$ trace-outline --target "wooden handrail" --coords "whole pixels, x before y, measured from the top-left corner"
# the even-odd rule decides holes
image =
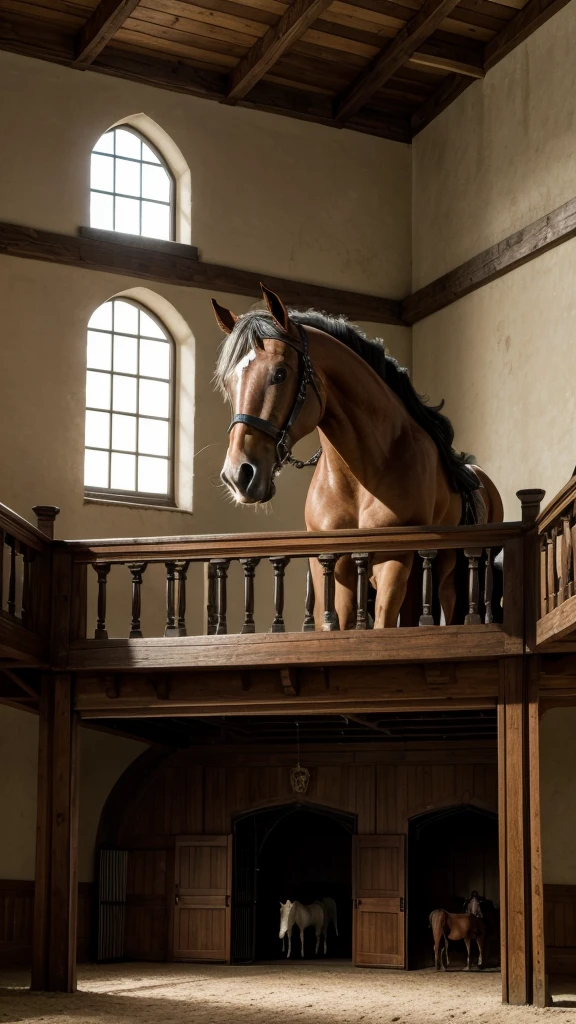
[[[22,517],[6,506],[0,503],[0,530],[13,537],[17,540],[38,551],[43,551],[51,543],[49,539],[35,527]]]
[[[201,561],[217,558],[240,558],[274,556],[312,556],[324,553],[342,554],[357,551],[380,553],[415,551],[422,549],[451,549],[473,547],[499,547],[523,534],[524,530],[520,522],[513,522],[491,525],[422,528],[415,526],[369,530],[343,530],[319,532],[298,531],[176,537],[60,541],[55,543],[71,553],[74,562],[80,564],[92,564],[97,562],[120,563],[137,559],[148,562],[183,559]]]
[[[561,514],[564,510],[576,500],[576,475],[573,475],[559,492],[549,503],[539,515],[536,521],[539,535],[544,533],[547,529]]]

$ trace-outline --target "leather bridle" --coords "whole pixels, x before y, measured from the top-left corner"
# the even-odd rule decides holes
[[[288,337],[280,339],[297,353],[299,363],[299,382],[294,402],[283,426],[279,428],[268,420],[245,413],[239,413],[235,415],[228,429],[228,434],[236,424],[243,424],[258,429],[275,440],[277,457],[276,466],[277,473],[285,464],[290,464],[298,468],[317,464],[322,453],[322,447],[306,462],[293,458],[289,440],[290,431],[293,426],[305,403],[309,387],[313,387],[322,408],[323,404],[320,392],[308,351],[308,339],[303,325],[296,323],[302,344],[302,348]]]

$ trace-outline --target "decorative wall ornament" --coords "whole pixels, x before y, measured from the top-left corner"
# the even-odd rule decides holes
[[[297,758],[297,764],[295,768],[290,769],[290,783],[292,790],[296,793],[301,795],[307,792],[310,779],[310,773],[308,769],[300,765],[300,752],[299,729],[299,722],[296,720]]]

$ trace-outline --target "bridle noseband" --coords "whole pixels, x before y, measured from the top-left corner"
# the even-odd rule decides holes
[[[228,434],[236,424],[242,424],[253,427],[263,432],[275,440],[277,457],[276,468],[277,473],[285,464],[290,464],[298,468],[303,468],[307,466],[316,465],[322,453],[321,447],[311,458],[304,462],[293,458],[289,441],[289,433],[305,403],[309,386],[313,388],[322,407],[322,400],[308,351],[308,339],[303,325],[296,323],[302,344],[301,348],[288,337],[280,339],[295,350],[298,356],[299,362],[299,384],[294,403],[283,427],[278,428],[268,420],[245,413],[239,413],[235,415],[228,429]]]

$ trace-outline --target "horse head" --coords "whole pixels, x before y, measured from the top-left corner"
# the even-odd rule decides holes
[[[279,938],[282,940],[289,930],[289,924],[290,912],[293,906],[292,901],[288,900],[283,904],[280,900],[280,923]]]
[[[479,918],[483,917],[481,908],[480,897],[477,891],[473,891],[470,896],[470,897],[465,906],[466,913]]]
[[[308,357],[306,332],[290,319],[289,312],[276,294],[261,285],[267,310],[256,310],[239,317],[212,299],[212,304],[218,325],[228,335],[221,349],[216,375],[217,384],[232,405],[233,417],[229,432],[229,447],[220,477],[238,503],[249,504],[268,502],[275,493],[274,476],[291,457],[292,445],[316,428],[321,415],[323,404],[317,380]]]

